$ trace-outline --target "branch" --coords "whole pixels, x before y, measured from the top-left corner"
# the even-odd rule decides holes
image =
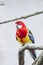
[[[15,21],[20,19],[24,19],[35,16],[41,14],[43,14],[43,11],[39,11],[41,12],[36,12],[32,14],[24,16],[23,16],[13,19],[6,21],[4,21],[0,22],[0,24],[3,24]]]
[[[1,2],[0,6],[4,6],[6,4],[2,3]]]
[[[24,60],[24,55],[25,57],[24,50],[23,52],[19,52],[18,56],[19,64],[20,65],[24,65],[25,61]]]
[[[32,49],[30,48],[37,50],[43,50],[43,45],[41,44],[37,44],[30,43],[26,44],[19,49],[19,52],[21,52],[25,50],[26,49]]]
[[[19,65],[24,65],[24,61],[25,63],[24,58],[24,52],[27,48],[27,50],[31,49],[42,50],[43,50],[43,45],[39,44],[38,44],[28,43],[30,44],[26,44],[19,49],[19,54],[18,52],[19,57],[18,55],[19,59]],[[35,61],[32,65],[37,65],[41,65],[41,64],[43,61],[42,62],[43,58],[43,54],[36,60]],[[38,60],[38,61],[37,62],[37,60]],[[39,61],[40,61],[40,62],[39,63]],[[36,63],[37,64],[35,64],[35,63]]]
[[[43,52],[39,55],[38,59],[37,57],[36,59],[33,63],[32,65],[43,65]]]

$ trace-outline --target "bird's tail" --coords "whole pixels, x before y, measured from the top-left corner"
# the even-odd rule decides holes
[[[32,56],[34,60],[37,58],[36,54],[34,49],[30,49],[31,56]]]

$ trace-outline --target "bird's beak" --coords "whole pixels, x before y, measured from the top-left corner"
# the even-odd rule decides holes
[[[15,24],[17,29],[18,29],[18,26],[16,22]]]
[[[18,29],[18,25],[16,25],[17,30]]]

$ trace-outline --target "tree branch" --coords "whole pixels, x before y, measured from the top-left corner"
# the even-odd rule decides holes
[[[41,44],[37,44],[30,43],[26,44],[19,49],[19,52],[21,52],[25,50],[26,49],[32,49],[30,48],[37,50],[43,50],[43,45]]]
[[[43,52],[39,55],[38,59],[37,57],[36,59],[33,63],[32,65],[43,65]]]
[[[24,65],[25,60],[24,59],[24,52],[27,48],[27,50],[31,49],[42,50],[43,50],[43,45],[39,44],[35,44],[31,43],[30,44],[26,44],[19,49],[19,54],[18,52],[19,57],[18,55],[19,59],[19,65]],[[43,53],[41,53],[41,55],[37,58],[36,59],[34,63],[31,65],[42,65],[43,63]]]
[[[20,19],[24,19],[35,16],[41,14],[43,14],[43,11],[39,11],[41,12],[36,12],[32,14],[24,16],[19,17],[14,19],[11,19],[7,21],[4,21],[0,22],[0,24],[3,24],[15,21]]]

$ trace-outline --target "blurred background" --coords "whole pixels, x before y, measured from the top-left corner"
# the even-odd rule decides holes
[[[21,46],[22,45],[18,43],[15,38],[16,29],[15,24],[16,21],[13,22],[0,25],[0,65],[18,65],[18,53],[19,49]],[[2,22],[7,20],[14,19],[14,18],[23,16],[34,13],[35,12],[43,10],[43,0],[0,0],[0,22]],[[22,19],[22,20],[26,25],[32,32],[34,36],[35,40],[35,43],[41,44],[39,43],[43,44],[43,14],[41,14],[39,15],[25,19]],[[29,52],[26,50],[25,53],[25,65],[31,65],[32,64],[34,60],[32,58]],[[38,50],[36,50],[37,58],[42,51]]]

